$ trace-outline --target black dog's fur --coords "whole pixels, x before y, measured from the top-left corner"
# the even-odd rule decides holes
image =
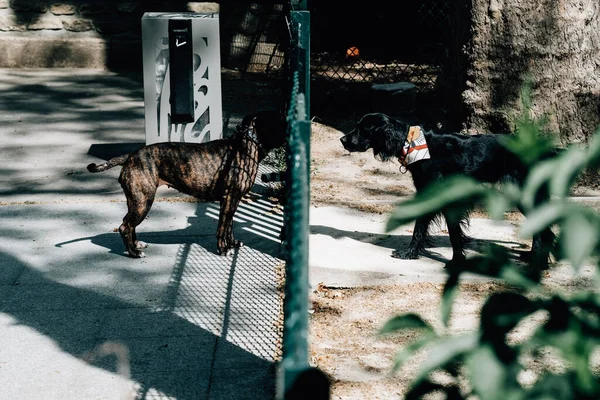
[[[233,248],[239,247],[241,243],[233,238],[233,216],[240,202],[254,184],[259,164],[270,150],[282,146],[285,142],[286,125],[284,120],[277,112],[263,111],[253,115],[246,116],[232,137],[198,144],[169,142],[149,145],[133,153],[114,158],[100,165],[91,164],[87,167],[90,172],[100,172],[118,165],[123,165],[119,179],[127,200],[128,211],[119,230],[124,243],[130,256],[136,258],[145,256],[141,249],[147,245],[137,240],[135,229],[145,218],[153,203],[157,188],[162,185],[167,185],[202,201],[220,201],[220,211],[217,235],[217,246],[219,254],[225,255]]]
[[[517,156],[510,152],[500,143],[499,135],[490,134],[476,135],[465,135],[453,133],[445,133],[441,134],[424,131],[431,157],[405,166],[411,174],[416,190],[420,191],[430,183],[457,174],[465,174],[482,182],[493,183],[511,181],[522,185],[527,173],[527,169]],[[342,137],[341,142],[345,149],[351,152],[365,152],[371,147],[376,158],[385,161],[396,159],[403,160],[402,152],[410,126],[404,122],[380,113],[363,115],[356,128]],[[416,220],[411,242],[406,250],[395,250],[391,256],[404,259],[417,259],[429,243],[428,228],[437,216],[428,215]],[[460,220],[450,219],[445,215],[453,253],[453,261],[464,259],[464,247],[469,238],[463,233],[461,225],[468,224],[468,213]],[[531,255],[546,263],[549,255],[548,243],[554,237],[549,230],[534,237]]]

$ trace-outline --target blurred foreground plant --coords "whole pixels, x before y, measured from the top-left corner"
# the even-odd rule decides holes
[[[447,211],[461,213],[477,204],[483,204],[493,219],[502,220],[505,212],[519,207],[528,216],[520,228],[520,236],[527,238],[553,225],[559,232],[553,253],[555,258],[571,265],[577,274],[584,262],[593,262],[595,287],[590,290],[560,291],[547,289],[541,283],[541,273],[533,266],[523,266],[514,261],[508,248],[491,244],[482,254],[458,263],[449,262],[446,266],[448,274],[441,301],[441,317],[445,331],[439,332],[416,314],[395,316],[380,330],[383,335],[407,329],[423,331],[421,337],[401,350],[395,359],[394,372],[418,351],[426,348],[428,353],[405,398],[413,400],[431,392],[444,392],[448,398],[461,399],[474,395],[481,400],[560,399],[600,399],[600,383],[598,373],[592,370],[592,354],[600,351],[600,301],[597,257],[600,246],[600,218],[594,210],[569,200],[570,189],[579,175],[587,168],[597,168],[600,160],[600,129],[587,148],[571,147],[552,157],[546,157],[553,150],[549,140],[543,136],[543,122],[530,118],[529,91],[525,89],[522,96],[524,113],[517,123],[516,133],[506,137],[505,145],[531,167],[523,187],[507,184],[500,193],[465,176],[457,176],[431,185],[411,199],[397,206],[387,224],[388,232],[423,215]],[[510,289],[492,294],[482,307],[478,330],[454,336],[447,333],[454,299],[457,295],[461,275],[467,272],[504,281]],[[563,372],[545,370],[539,371],[533,384],[525,385],[520,382],[519,375],[528,369],[523,363],[524,355],[535,356],[549,349],[555,350],[562,360]],[[544,312],[546,317],[529,338],[516,344],[507,342],[507,335],[524,319],[538,312]],[[433,371],[444,371],[454,377],[453,383],[439,383],[432,376]],[[467,379],[469,388],[459,385],[459,370]],[[535,205],[534,198],[544,190],[544,201]]]

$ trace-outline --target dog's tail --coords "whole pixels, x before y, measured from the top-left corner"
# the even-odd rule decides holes
[[[98,165],[94,163],[89,164],[87,167],[88,171],[93,172],[101,172],[122,164],[126,161],[129,156],[128,154],[117,157],[113,158],[104,163]]]

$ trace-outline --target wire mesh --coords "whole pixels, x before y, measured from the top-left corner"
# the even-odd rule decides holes
[[[281,285],[281,269],[284,263],[281,259],[252,246],[241,247],[233,256],[224,257],[198,244],[184,244],[180,248],[169,286],[171,303],[163,311],[169,311],[264,360],[275,361],[279,359],[281,351],[280,327],[282,290]],[[278,247],[280,242],[279,235],[283,225],[283,218],[277,204],[259,196],[246,198],[240,205],[233,220],[242,230],[256,236],[272,241]],[[219,216],[219,205],[210,203],[204,211],[205,216],[218,220]]]
[[[368,6],[358,9],[341,2],[316,1],[270,0],[272,1],[250,3],[245,7],[238,7],[233,11],[240,14],[236,19],[237,26],[227,27],[232,37],[226,66],[250,72],[266,72],[273,76],[278,76],[283,72],[285,61],[285,50],[288,45],[284,19],[288,13],[286,7],[295,10],[308,9],[315,20],[311,33],[311,40],[315,45],[311,57],[311,80],[339,85],[405,82],[413,83],[419,91],[432,89],[441,71],[441,65],[446,57],[447,43],[450,39],[452,7],[456,6],[458,0],[412,0],[399,5],[381,0],[375,0]]]

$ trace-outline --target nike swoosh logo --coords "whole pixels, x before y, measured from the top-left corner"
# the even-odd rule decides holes
[[[179,47],[186,44],[188,42],[186,41],[179,43],[178,39],[176,39],[176,47]]]

